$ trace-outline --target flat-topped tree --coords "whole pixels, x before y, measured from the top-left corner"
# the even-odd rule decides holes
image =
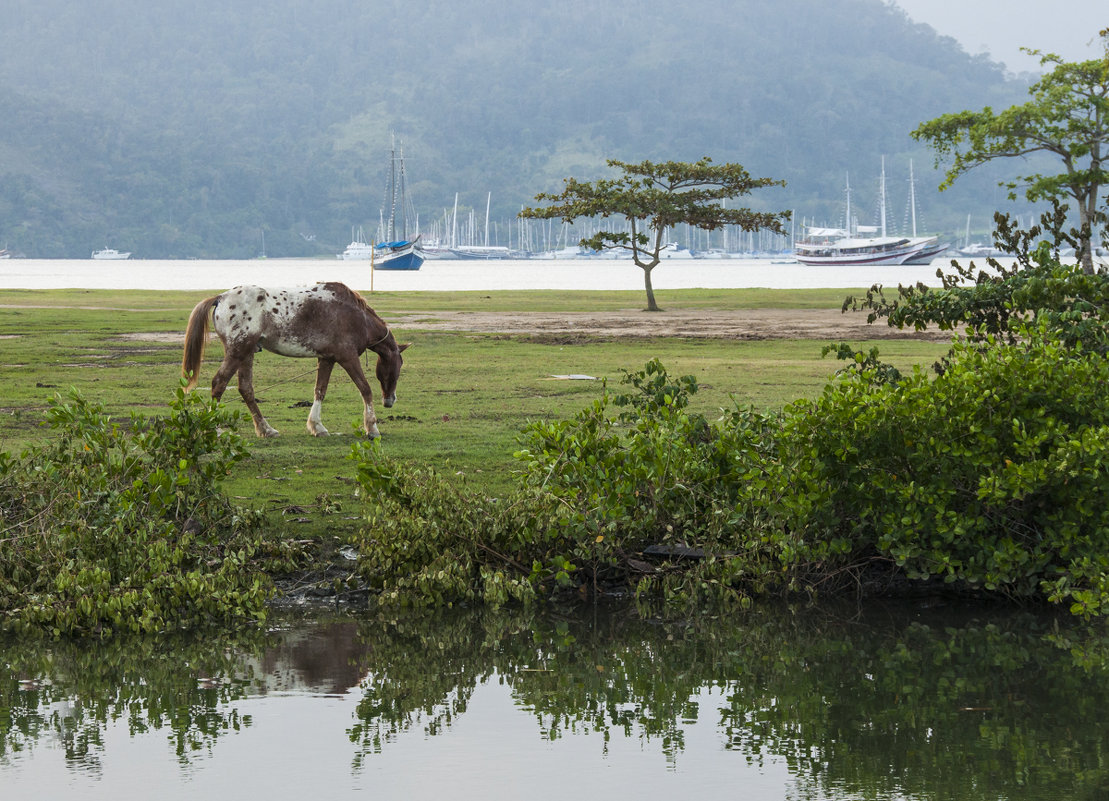
[[[1061,169],[1053,174],[1022,175],[1000,184],[1008,189],[1010,199],[1016,199],[1018,188],[1030,202],[1069,198],[1077,204],[1081,261],[1085,273],[1094,273],[1091,244],[1093,233],[1107,220],[1098,195],[1109,182],[1109,57],[1109,29],[1099,32],[1106,49],[1105,57],[1076,63],[1065,62],[1058,56],[1024,48],[1027,53],[1041,56],[1042,66],[1055,65],[1029,88],[1030,101],[996,113],[989,107],[977,112],[964,111],[942,116],[918,126],[911,134],[915,139],[929,142],[936,154],[937,166],[950,157],[950,163],[940,188],[945,190],[961,175],[982,164],[998,158],[1027,156],[1039,152],[1053,154],[1061,163]]]
[[[753,178],[741,165],[732,163],[715,165],[706,157],[696,162],[630,163],[608,159],[608,166],[623,171],[619,177],[588,182],[567,178],[561,194],[540,193],[536,201],[551,201],[552,205],[521,210],[519,217],[541,219],[561,218],[567,224],[581,218],[625,218],[629,224],[627,230],[602,229],[580,241],[581,246],[596,250],[625,250],[643,271],[649,311],[659,311],[652,288],[651,272],[660,262],[666,230],[678,224],[686,224],[710,231],[726,225],[735,225],[746,231],[765,229],[784,234],[783,224],[791,212],[757,212],[744,208],[724,208],[722,201],[748,194],[754,189],[775,185],[784,186],[785,182],[766,178]]]

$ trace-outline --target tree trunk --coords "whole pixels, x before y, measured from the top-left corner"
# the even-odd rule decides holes
[[[1084,273],[1092,275],[1096,272],[1093,257],[1093,245],[1098,224],[1104,225],[1106,215],[1098,212],[1097,201],[1100,184],[1096,184],[1082,193],[1076,192],[1072,194],[1078,202],[1079,216],[1079,248],[1081,255],[1081,266]]]
[[[651,267],[643,267],[647,300],[648,303],[647,308],[648,311],[660,311],[655,299],[651,279]]]
[[[1082,253],[1082,259],[1081,263],[1082,269],[1085,274],[1092,275],[1096,272],[1093,260],[1092,248],[1088,241]]]

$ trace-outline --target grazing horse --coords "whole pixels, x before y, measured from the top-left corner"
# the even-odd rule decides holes
[[[363,297],[341,283],[330,282],[302,288],[269,290],[258,286],[240,286],[199,302],[191,312],[186,331],[181,374],[187,378],[186,392],[196,386],[211,317],[213,326],[224,347],[225,355],[212,381],[211,397],[220,400],[232,375],[238,373],[238,389],[253,418],[256,434],[264,438],[279,435],[261,414],[253,392],[252,370],[255,353],[264,349],[289,357],[315,357],[318,361],[314,400],[307,422],[307,430],[316,437],[329,434],[321,422],[321,408],[334,364],[340,364],[355,383],[364,401],[363,428],[372,439],[379,436],[370,387],[358,359],[368,349],[378,354],[376,374],[381,386],[385,408],[392,407],[402,363],[401,353],[408,345],[398,345],[386,323],[369,307]]]

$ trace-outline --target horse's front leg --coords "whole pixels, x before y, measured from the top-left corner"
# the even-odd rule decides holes
[[[377,439],[380,435],[377,425],[377,419],[374,411],[371,386],[365,376],[357,356],[340,362],[360,392],[364,403],[363,428],[367,436]]]
[[[260,437],[277,437],[280,433],[270,425],[261,413],[255,398],[252,379],[253,359],[253,352],[243,358],[238,371],[238,390],[244,402],[251,413],[256,433]]]
[[[321,358],[318,361],[314,400],[307,422],[307,428],[310,434],[317,436],[325,436],[329,434],[328,430],[324,427],[321,421],[321,415],[322,403],[325,397],[329,381],[334,365],[334,360]]]

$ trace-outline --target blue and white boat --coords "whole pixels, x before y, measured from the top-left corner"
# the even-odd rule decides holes
[[[386,241],[375,245],[373,266],[374,270],[419,270],[425,259],[419,247],[420,237],[418,233],[410,239],[408,232],[408,219],[409,205],[406,192],[406,177],[403,151],[398,155],[395,144],[391,152],[390,174],[386,197],[390,204],[388,223],[383,226]],[[398,207],[401,216],[398,222]]]
[[[403,240],[381,243],[374,245],[374,253],[373,270],[418,270],[423,265],[424,257],[419,247],[420,237],[418,234],[412,241]]]
[[[406,193],[406,179],[403,152],[398,156],[395,146],[391,154],[390,174],[385,198],[390,204],[388,220],[382,212],[379,234],[386,241],[371,243],[367,242],[361,225],[352,234],[352,241],[338,258],[345,260],[371,261],[373,270],[419,270],[426,258],[420,246],[420,234],[409,239],[408,230],[409,204]]]

